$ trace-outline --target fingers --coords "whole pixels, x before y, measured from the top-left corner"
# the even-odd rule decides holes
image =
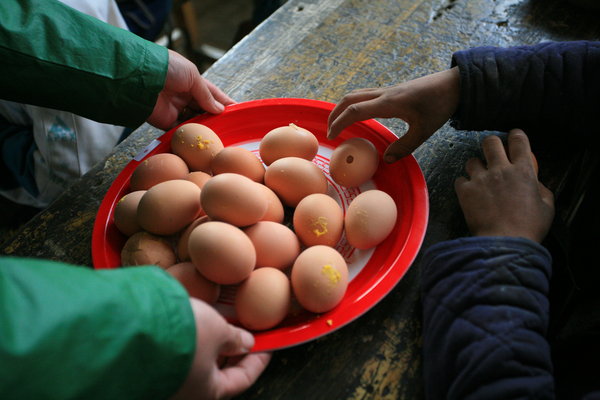
[[[368,89],[359,89],[352,92],[344,96],[338,103],[331,112],[328,119],[328,126],[350,105],[363,101],[369,100],[377,96],[373,92],[377,89],[366,88]]]
[[[258,378],[266,368],[271,359],[271,353],[255,353],[249,354],[242,358],[236,365],[225,368],[219,371],[217,379],[218,381],[217,386],[220,392],[218,398],[227,398],[235,396],[248,389]]]
[[[506,151],[502,142],[500,138],[493,135],[491,135],[486,137],[483,141],[481,146],[488,168],[499,166],[508,165],[509,161]]]
[[[410,154],[414,151],[430,137],[435,132],[424,129],[415,122],[409,126],[408,131],[400,138],[388,146],[383,155],[384,162],[389,163],[393,163]]]
[[[254,345],[255,340],[252,334],[245,330],[229,324],[227,330],[220,347],[219,352],[220,355],[229,356],[248,353]]]
[[[328,129],[327,138],[331,140],[335,138],[347,127],[356,122],[371,118],[376,116],[377,110],[376,102],[372,101],[379,95],[377,89],[367,89],[353,92],[345,96],[334,108],[330,114],[328,120]]]
[[[221,345],[220,350],[220,354],[226,356],[232,356],[217,372],[215,386],[220,393],[218,398],[228,398],[240,394],[251,386],[258,378],[268,364],[271,358],[271,353],[259,353],[247,354],[254,345],[254,338],[252,334],[245,330],[229,324],[229,328]]]
[[[190,297],[190,301],[197,323],[202,323],[198,327],[201,336],[203,336],[203,343],[212,343],[211,350],[206,353],[214,355],[215,359],[220,356],[230,356],[248,353],[255,343],[254,336],[246,330],[228,323],[225,319],[215,308],[203,301]],[[208,350],[207,345],[200,350]]]
[[[183,122],[205,111],[208,111],[214,113],[218,113],[223,110],[225,105],[235,104],[235,101],[232,99],[211,82],[201,77],[201,85],[206,83],[208,90],[213,97],[213,103],[209,99],[209,104],[216,104],[216,109],[210,110],[206,110],[202,104],[198,101],[196,97],[192,98],[182,110],[180,111],[177,123]],[[208,98],[207,93],[202,92],[201,96]]]
[[[480,173],[485,171],[486,167],[482,161],[478,158],[472,158],[468,160],[467,161],[465,165],[465,171],[468,175],[471,178]]]
[[[528,138],[526,134],[520,129],[514,129],[509,132],[507,142],[508,140],[508,151],[511,162],[516,163],[524,163],[531,166],[531,168],[535,169],[534,162],[534,156],[532,155],[530,143]]]
[[[475,158],[469,159],[465,165],[466,172],[471,177],[481,171],[495,167],[508,165],[509,163],[524,162],[528,163],[533,170],[534,164],[528,138],[522,130],[518,129],[512,129],[508,136],[508,151],[504,146],[500,138],[493,135],[488,136],[483,140],[481,145],[487,165],[484,165],[480,160]]]
[[[485,171],[486,167],[482,161],[478,158],[469,158],[465,164],[465,171],[469,177],[460,176],[455,179],[454,184],[455,191],[457,194],[460,202],[462,203],[462,199],[463,193],[467,193],[468,191],[469,184],[475,176]]]
[[[234,100],[226,94],[219,88],[214,84],[206,79],[202,78],[208,87],[209,90],[213,96],[215,100],[222,104],[223,105],[227,105],[234,104],[237,102]]]
[[[224,109],[224,105],[220,102],[216,100],[210,90],[206,80],[199,75],[194,78],[193,86],[191,92],[193,99],[197,102],[200,107],[210,113],[216,114],[221,113]]]
[[[521,129],[514,129],[509,132],[507,139],[507,144],[506,149],[499,137],[491,135],[485,138],[482,143],[482,148],[488,167],[508,165],[508,163],[525,163],[535,170],[536,168],[535,164],[536,162],[531,149],[528,137]]]
[[[210,113],[216,114],[221,113],[226,105],[235,104],[236,102],[215,85],[201,76],[199,74],[192,89],[192,94],[193,98],[200,108]]]

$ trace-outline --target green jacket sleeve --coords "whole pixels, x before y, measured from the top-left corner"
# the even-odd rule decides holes
[[[94,270],[44,260],[1,257],[0,262],[0,372],[0,399],[164,399],[175,393],[186,377],[192,362],[195,349],[195,324],[187,293],[178,282],[158,267],[135,267],[112,270]]]
[[[128,31],[115,27],[84,14],[55,0],[1,0],[0,6],[0,57],[2,64],[0,77],[1,97],[8,100],[68,111],[101,122],[132,127],[136,127],[145,121],[152,111],[158,95],[164,85],[168,63],[168,52],[166,48],[145,40]]]

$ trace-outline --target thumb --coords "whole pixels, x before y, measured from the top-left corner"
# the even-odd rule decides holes
[[[410,154],[415,150],[426,140],[430,137],[432,133],[428,134],[417,127],[409,126],[408,130],[404,135],[388,146],[383,155],[384,162],[389,163],[393,163]]]
[[[229,329],[220,347],[220,355],[230,356],[248,353],[254,345],[255,341],[253,336],[250,332],[232,325],[229,325]]]

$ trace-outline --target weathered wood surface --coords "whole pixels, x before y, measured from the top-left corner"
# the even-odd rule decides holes
[[[390,85],[447,68],[453,51],[481,45],[505,46],[536,43],[545,40],[600,39],[599,13],[576,8],[566,1],[516,0],[291,0],[211,67],[205,76],[239,101],[275,97],[299,97],[335,102],[352,89]],[[419,262],[418,258],[410,271],[390,294],[375,307],[353,323],[316,341],[276,352],[272,363],[254,387],[240,397],[250,399],[416,399],[423,397],[420,354],[421,348],[419,290]],[[83,265],[91,265],[91,234],[97,209],[112,181],[129,160],[162,132],[145,124],[118,147],[114,153],[79,181],[50,207],[23,228],[1,251],[5,254],[48,258]],[[466,233],[462,218],[453,190],[453,181],[461,172],[466,159],[479,153],[478,143],[483,133],[457,132],[446,125],[415,153],[426,178],[430,196],[430,220],[424,246]],[[395,133],[402,134],[405,126],[401,120],[381,120]],[[552,178],[551,166],[541,161],[542,174]]]

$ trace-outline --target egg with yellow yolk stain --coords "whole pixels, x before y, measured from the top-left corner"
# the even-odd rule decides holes
[[[205,125],[194,123],[188,123],[181,126],[174,132],[170,142],[172,152],[182,158],[186,163],[191,171],[202,171],[207,173],[211,173],[211,163],[214,158],[224,147],[223,143],[217,134],[211,129]]]
[[[297,258],[292,267],[291,274],[292,290],[299,304],[308,311],[319,313],[329,311],[339,304],[345,294],[348,284],[348,270],[346,262],[340,253],[332,247],[321,245],[306,248]]]
[[[317,193],[304,197],[298,204],[294,211],[293,218],[293,222],[294,230],[301,241],[305,246],[324,245],[334,247],[338,242],[342,236],[344,219],[343,211],[340,205],[330,196],[326,194]]]

